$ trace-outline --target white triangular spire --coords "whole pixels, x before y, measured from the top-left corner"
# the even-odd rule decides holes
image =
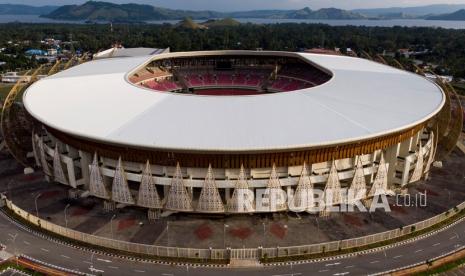
[[[228,202],[227,211],[231,213],[249,213],[254,212],[254,197],[253,192],[249,190],[249,188],[246,177],[244,168],[242,164],[241,165],[240,172],[237,180],[233,194],[231,198]]]
[[[151,170],[149,161],[147,160],[145,168],[142,175],[141,183],[139,188],[137,204],[139,206],[148,208],[153,209],[162,209],[162,203],[159,196],[155,185],[152,178]]]
[[[330,206],[336,205],[342,203],[341,190],[341,188],[337,170],[335,161],[333,160],[329,175],[326,184],[323,196],[325,206],[329,207]]]
[[[429,172],[432,164],[434,161],[435,149],[435,145],[434,132],[431,132],[430,137],[429,143],[430,143],[429,157],[428,158],[424,172],[425,174]]]
[[[193,211],[192,203],[192,199],[188,193],[186,188],[183,183],[182,172],[179,163],[177,163],[175,175],[173,176],[171,184],[165,205],[165,209],[176,211],[184,211],[186,212]]]
[[[63,184],[68,185],[68,181],[66,176],[63,170],[61,159],[58,147],[58,145],[55,146],[55,147],[53,159],[53,163],[54,179],[55,181]]]
[[[46,159],[45,146],[41,138],[39,141],[38,147],[39,145],[39,153],[40,157],[41,165],[45,174],[49,176],[52,176],[52,172],[50,167]]]
[[[97,197],[105,199],[110,199],[110,195],[105,186],[103,178],[101,174],[100,169],[98,162],[97,153],[95,153],[94,156],[92,164],[90,166],[90,183],[89,188],[90,194],[96,197]]]
[[[414,170],[410,179],[409,183],[415,182],[420,180],[423,174],[424,158],[423,149],[420,141],[419,145],[419,149],[417,153],[417,161]]]
[[[298,184],[294,194],[291,200],[292,202],[289,208],[296,208],[296,211],[309,210],[313,208],[314,206],[313,184],[312,184],[307,166],[308,165],[304,162]]]
[[[387,169],[385,161],[384,156],[382,153],[376,176],[369,193],[367,197],[373,197],[377,195],[383,194],[387,194],[389,191],[388,186]]]
[[[113,201],[125,204],[135,204],[135,202],[131,194],[127,181],[125,172],[123,166],[121,157],[119,157],[113,180],[112,187],[112,199]]]
[[[202,188],[198,202],[196,211],[208,213],[222,213],[225,211],[224,206],[214,179],[213,172],[211,165],[209,165],[203,188]]]
[[[366,184],[362,161],[360,156],[358,156],[357,160],[357,164],[352,182],[348,192],[349,196],[347,203],[352,204],[357,201],[365,198],[367,189]]]
[[[263,205],[267,211],[272,211],[274,212],[287,210],[287,205],[284,198],[283,200],[281,197],[283,193],[277,172],[275,164],[273,164],[271,174],[267,184],[267,187],[263,196],[265,200]]]

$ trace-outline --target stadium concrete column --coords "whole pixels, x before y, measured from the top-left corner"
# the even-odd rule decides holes
[[[230,188],[226,188],[224,189],[225,191],[225,201],[228,202],[231,196],[230,190],[231,190]]]
[[[189,193],[190,198],[193,199],[194,197],[194,189],[192,185],[193,181],[193,179],[192,175],[190,175],[188,183],[188,185],[186,185]]]
[[[291,195],[292,191],[292,186],[290,185],[289,184],[286,188],[287,195]],[[288,183],[291,183],[291,176],[288,176]]]
[[[163,188],[163,197],[166,198],[169,193],[170,185],[164,185]]]
[[[415,134],[412,140],[411,149],[410,147],[410,152],[415,152],[417,151],[419,146],[419,142],[421,141],[421,136],[423,132],[424,131],[419,131],[419,132]]]
[[[396,171],[397,163],[397,158],[400,146],[400,142],[388,148],[387,147],[386,151],[385,155],[384,155],[386,163],[388,164],[387,180],[389,184],[395,183],[394,182],[395,175]]]
[[[83,183],[84,187],[85,190],[89,190],[90,176],[90,174],[89,167],[92,161],[92,157],[91,154],[80,150],[79,149],[78,154],[80,158],[80,162],[81,166]]]
[[[401,185],[402,187],[408,184],[409,182],[409,175],[411,163],[412,163],[414,154],[412,154],[407,156],[406,156],[404,160],[404,166],[402,174]]]
[[[77,186],[77,183],[75,173],[74,164],[73,159],[69,158],[64,158],[67,170],[68,178],[69,185],[74,188],[78,187]]]
[[[399,156],[405,158],[410,154],[410,150],[413,142],[413,137],[411,137],[405,140],[400,143]]]
[[[379,151],[376,151],[371,154],[371,165],[374,169],[376,166],[376,162],[375,164],[377,157],[377,152]],[[369,183],[373,183],[373,182],[375,178],[375,171],[377,170],[373,170],[373,172],[370,176]]]

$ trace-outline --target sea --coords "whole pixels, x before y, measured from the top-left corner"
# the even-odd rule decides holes
[[[292,23],[300,23],[323,24],[334,26],[366,26],[373,27],[377,26],[382,27],[392,27],[396,26],[411,27],[428,27],[454,29],[465,29],[465,21],[450,21],[434,20],[412,19],[375,20],[317,20],[295,19],[268,19],[246,18],[237,18],[236,20],[242,23],[267,24]],[[15,22],[26,23],[55,23],[78,24],[89,24],[85,21],[77,21],[55,20],[46,18],[42,18],[37,15],[0,15],[0,23],[11,23]],[[146,24],[175,24],[179,22],[178,20],[162,20],[158,21],[147,21]],[[196,22],[202,22],[206,20],[196,20]],[[95,22],[104,24],[109,22]]]

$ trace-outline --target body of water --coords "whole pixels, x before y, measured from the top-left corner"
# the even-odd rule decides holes
[[[356,26],[368,26],[375,27],[373,26],[386,27],[400,26],[411,27],[437,27],[453,29],[465,29],[465,21],[447,21],[433,20],[411,19],[379,20],[316,20],[294,19],[268,19],[246,18],[238,18],[237,21],[244,23],[266,24],[289,23],[319,23],[334,26],[345,26],[349,25]],[[42,18],[37,15],[0,15],[0,23],[9,23],[13,22],[30,23],[64,23],[85,24],[85,21],[77,21],[55,20],[46,18]],[[179,22],[178,20],[164,20],[160,21],[147,21],[148,24],[175,24]],[[206,20],[196,20],[196,22],[202,22]]]

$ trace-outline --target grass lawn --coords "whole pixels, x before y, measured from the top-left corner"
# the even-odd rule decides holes
[[[5,100],[10,91],[13,86],[13,84],[8,84],[0,83],[0,100],[3,101]],[[25,91],[21,91],[20,95],[18,95],[16,101],[22,102],[22,93]],[[26,88],[26,86],[23,86],[23,88]]]
[[[4,101],[7,96],[9,92],[13,86],[12,84],[6,84],[0,83],[0,100],[3,101]]]
[[[27,268],[20,265],[16,265],[16,263],[12,262],[6,262],[0,264],[0,274],[2,274],[2,271],[6,270],[9,268],[15,269],[19,271],[23,272],[29,275],[38,276],[45,276],[45,274],[31,270]]]

